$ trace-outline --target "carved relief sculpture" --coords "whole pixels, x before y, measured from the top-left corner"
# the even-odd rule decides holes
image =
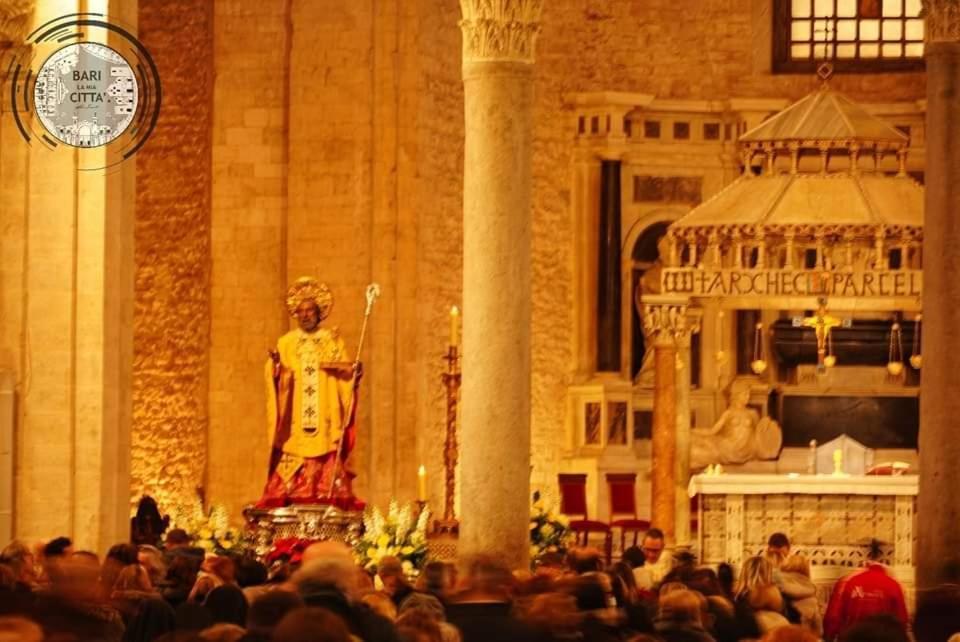
[[[690,466],[692,471],[699,470],[714,464],[741,464],[755,460],[769,460],[777,458],[782,445],[782,431],[777,423],[768,417],[760,418],[758,412],[748,406],[750,392],[748,384],[735,382],[730,391],[730,405],[711,428],[695,428],[691,430],[691,441]]]

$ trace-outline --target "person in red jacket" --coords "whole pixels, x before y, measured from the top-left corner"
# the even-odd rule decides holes
[[[866,566],[840,579],[834,587],[824,618],[824,639],[830,642],[834,640],[848,627],[868,616],[885,613],[893,615],[906,627],[909,622],[902,588],[898,582],[888,574],[886,567],[879,562],[881,555],[880,542],[872,540]]]

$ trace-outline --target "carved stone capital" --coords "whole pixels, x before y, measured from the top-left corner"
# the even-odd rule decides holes
[[[655,344],[675,346],[682,345],[689,340],[690,335],[699,331],[699,317],[690,314],[687,303],[672,302],[644,301],[642,317],[645,333],[654,337]]]
[[[12,44],[19,45],[28,32],[31,15],[34,9],[35,0],[6,0],[0,3],[0,49],[8,47]]]
[[[925,35],[927,43],[948,42],[960,42],[960,0],[922,0],[923,8],[922,14],[925,19]]]
[[[462,19],[460,23],[463,35],[463,62],[499,61],[518,62],[532,64],[534,60],[535,41],[540,29],[539,21],[542,7],[542,0],[460,0]]]

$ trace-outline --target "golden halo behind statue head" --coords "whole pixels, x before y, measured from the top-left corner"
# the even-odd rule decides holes
[[[334,298],[326,283],[319,283],[314,277],[300,277],[288,291],[286,303],[290,316],[295,316],[297,308],[305,301],[314,301],[317,305],[321,321],[327,318],[333,306]]]

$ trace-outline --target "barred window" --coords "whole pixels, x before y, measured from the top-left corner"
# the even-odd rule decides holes
[[[774,50],[774,72],[812,72],[820,62],[831,61],[837,71],[854,72],[913,70],[923,68],[924,22],[921,16],[921,0],[775,0]]]

